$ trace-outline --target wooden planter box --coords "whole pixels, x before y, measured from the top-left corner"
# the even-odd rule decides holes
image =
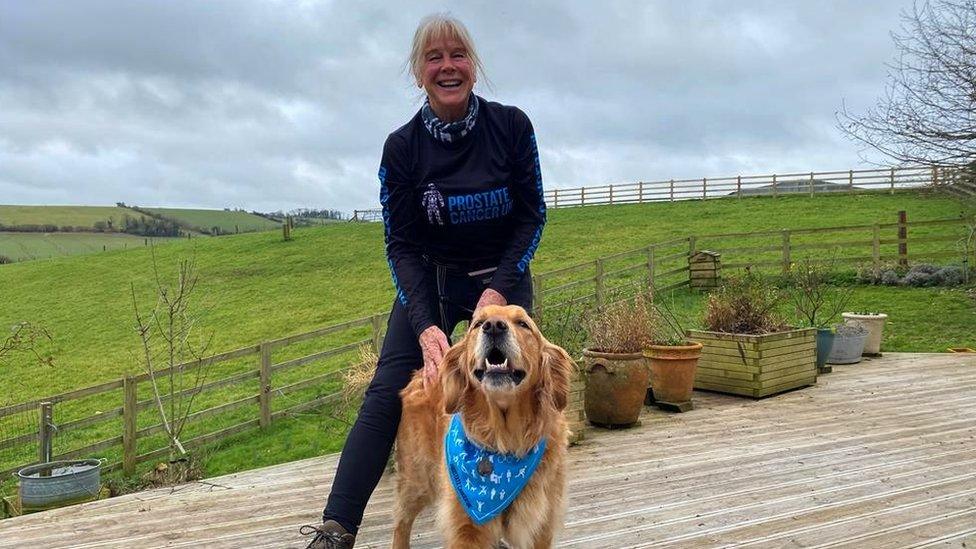
[[[752,397],[759,398],[814,384],[817,378],[816,355],[816,329],[810,327],[764,335],[731,334],[693,330],[687,331],[690,339],[704,344],[695,379],[695,388]]]

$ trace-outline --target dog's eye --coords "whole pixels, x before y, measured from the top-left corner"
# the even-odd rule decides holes
[[[524,320],[520,320],[516,323],[521,327],[527,329],[531,328],[530,327],[528,323]]]

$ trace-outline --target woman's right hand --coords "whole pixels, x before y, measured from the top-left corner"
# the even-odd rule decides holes
[[[419,342],[423,355],[423,381],[425,389],[430,387],[438,382],[438,367],[450,346],[446,336],[442,330],[434,324],[424,330],[419,337]]]

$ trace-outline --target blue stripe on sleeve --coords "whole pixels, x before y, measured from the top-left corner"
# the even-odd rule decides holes
[[[539,200],[539,206],[538,210],[543,219],[536,231],[530,244],[517,264],[517,269],[520,273],[524,273],[532,259],[536,250],[540,244],[543,228],[545,224],[546,208],[544,195],[540,161],[534,132],[531,136],[532,153],[534,157],[534,162],[536,181],[536,188]]]
[[[389,200],[389,191],[386,182],[386,177],[387,171],[386,167],[381,166],[379,170],[378,175],[381,184],[380,191],[380,200],[382,207],[382,214],[384,225],[384,229],[385,243],[389,246],[391,233],[389,220],[390,214],[388,202]],[[403,306],[407,306],[407,297],[400,287],[392,258],[389,255],[389,250],[387,250],[387,258],[393,283],[396,290],[397,298]]]

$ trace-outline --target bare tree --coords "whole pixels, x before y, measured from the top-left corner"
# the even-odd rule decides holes
[[[902,12],[901,32],[893,32],[892,37],[898,52],[897,58],[890,64],[886,89],[876,106],[860,114],[848,112],[846,105],[838,115],[838,125],[851,138],[900,162],[936,166],[976,165],[976,0],[925,0],[914,5],[910,12]]]
[[[11,328],[10,335],[0,341],[0,366],[15,353],[27,353],[33,356],[39,364],[49,366],[53,365],[53,357],[43,355],[37,350],[38,341],[47,339],[49,342],[52,338],[48,331],[41,327],[26,321],[15,324]]]
[[[170,448],[170,461],[176,461],[186,457],[187,453],[180,439],[183,430],[189,417],[194,399],[200,391],[205,378],[206,363],[199,364],[191,369],[183,365],[187,362],[201,360],[206,353],[213,335],[198,341],[193,329],[198,318],[192,313],[191,298],[199,280],[193,260],[180,259],[177,277],[172,286],[163,280],[159,271],[154,247],[151,248],[156,298],[156,304],[152,310],[144,313],[139,309],[134,283],[131,290],[136,323],[135,328],[140,340],[143,366],[149,375],[155,401]]]

